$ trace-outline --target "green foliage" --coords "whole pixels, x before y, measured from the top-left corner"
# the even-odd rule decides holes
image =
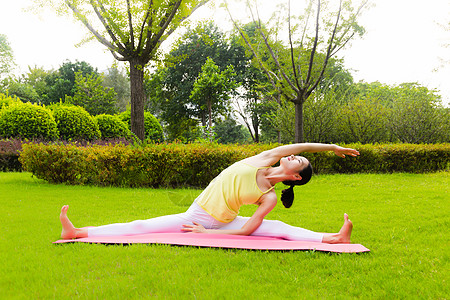
[[[311,153],[304,153],[304,156],[308,158],[313,166],[315,172],[320,174],[329,173],[381,173],[402,172],[417,173],[432,172],[442,170],[449,170],[450,166],[450,144],[422,144],[418,145],[414,144],[378,144],[374,145],[354,144],[345,145],[359,150],[360,156],[353,158],[342,159],[329,152]]]
[[[339,140],[345,143],[353,143],[357,142],[364,143],[375,143],[388,141],[390,137],[389,133],[386,127],[388,113],[387,108],[383,107],[376,99],[363,99],[357,98],[342,106],[340,110],[340,119],[335,123],[338,125],[340,138]]]
[[[209,120],[209,128],[212,128],[212,124],[213,118],[219,115],[226,115],[227,107],[227,101],[231,92],[237,87],[237,85],[233,78],[237,75],[236,74],[232,65],[227,66],[225,70],[221,72],[219,68],[212,59],[208,57],[205,63],[202,67],[202,71],[197,78],[194,83],[190,98],[195,106],[200,115],[202,121],[202,125],[206,127],[206,120]]]
[[[190,98],[195,81],[199,76],[208,57],[213,60],[220,70],[225,70],[228,65],[233,65],[235,71],[241,79],[248,61],[242,47],[236,43],[229,43],[224,34],[212,21],[197,24],[194,28],[189,27],[186,32],[176,43],[174,48],[165,58],[166,64],[151,75],[146,76],[146,91],[150,99],[149,109],[154,113],[166,124],[168,138],[172,140],[179,139],[191,139],[189,131],[193,128],[197,129],[195,123],[199,123],[205,115],[205,109],[201,109],[201,103],[196,103]]]
[[[20,159],[24,169],[30,171],[39,178],[45,179],[51,182],[63,182],[74,184],[114,185],[123,186],[176,186],[180,185],[189,186],[205,186],[222,170],[237,160],[255,154],[255,147],[241,147],[236,152],[236,146],[220,146],[216,144],[207,145],[197,144],[154,144],[143,147],[128,147],[123,145],[107,146],[78,147],[74,145],[56,145],[28,144],[23,146],[23,150]]]
[[[115,138],[126,137],[131,137],[131,132],[125,122],[124,122],[117,116],[103,114],[95,116],[95,119],[99,127],[100,132],[103,139]]]
[[[50,97],[51,99],[51,103],[55,103],[60,101],[60,99],[65,99],[65,96],[69,96],[71,97],[75,95],[75,88],[77,77],[77,73],[82,74],[79,76],[84,77],[97,78],[99,75],[96,68],[92,67],[91,65],[84,61],[78,62],[80,61],[73,62],[69,61],[65,61],[58,70],[58,79],[54,83]]]
[[[304,119],[305,137],[307,142],[336,143],[385,143],[389,142],[396,143],[400,142],[417,144],[424,143],[446,143],[450,141],[450,110],[442,105],[441,97],[434,90],[430,90],[417,84],[406,83],[396,86],[388,86],[375,82],[370,84],[364,83],[358,83],[345,92],[332,90],[318,91],[312,95],[310,100],[304,104]],[[294,128],[295,110],[294,106],[282,101],[273,112],[265,115],[273,128],[280,129],[283,143],[290,143],[294,141]],[[272,136],[271,141],[276,141],[276,136]],[[264,134],[267,126],[262,129]]]
[[[8,78],[5,82],[7,86],[7,90],[8,94],[13,95],[20,98],[23,102],[39,103],[39,96],[35,89],[31,85],[24,82],[20,79]]]
[[[229,117],[224,120],[216,121],[216,122],[213,128],[216,138],[218,143],[224,144],[237,143],[247,143],[251,141],[251,138],[249,132],[242,125],[238,125],[232,118]]]
[[[125,111],[130,103],[130,83],[127,74],[123,71],[115,64],[103,74],[103,81],[102,85],[105,87],[112,88],[116,93],[116,97],[115,104],[119,111]]]
[[[52,140],[58,137],[58,132],[57,125],[50,111],[43,107],[27,103],[16,102],[0,110],[0,137],[11,138],[9,137],[18,138],[26,138],[30,139],[37,138],[41,138],[47,140]]]
[[[144,101],[145,97],[143,88],[144,68],[152,60],[157,60],[160,45],[187,18],[199,7],[209,1],[198,0],[170,1],[148,1],[144,0],[130,1],[101,0],[97,1],[73,1],[53,0],[47,1],[35,0],[43,6],[48,6],[65,13],[69,12],[90,31],[90,36],[87,40],[95,39],[108,49],[117,60],[130,62],[130,85],[136,88],[131,95],[131,105],[133,112],[133,131],[139,139],[144,140],[144,121],[142,117],[144,110]]]
[[[117,95],[113,89],[102,86],[103,78],[94,74],[89,74],[85,76],[79,71],[75,75],[74,97],[66,96],[65,101],[67,103],[83,107],[92,115],[105,114],[113,114],[117,112],[117,108],[115,105],[115,100]]]
[[[341,1],[338,8],[325,1],[307,1],[307,6],[299,17],[291,15],[290,6],[282,5],[277,9],[268,23],[262,23],[257,13],[257,9],[254,4],[247,3],[253,17],[253,24],[247,27],[250,31],[244,30],[233,20],[235,26],[245,41],[247,47],[254,56],[254,64],[262,69],[271,85],[266,85],[270,90],[269,95],[273,95],[278,102],[281,96],[286,100],[294,103],[296,107],[295,122],[295,142],[304,142],[303,105],[318,87],[323,88],[327,87],[336,90],[343,89],[354,81],[349,72],[343,68],[343,61],[333,58],[334,54],[343,48],[354,36],[364,34],[364,29],[355,22],[366,2],[362,3],[360,7],[356,7],[349,1]],[[287,46],[282,40],[289,41]],[[231,17],[233,12],[228,11]],[[280,35],[285,37],[280,39]]]
[[[163,130],[161,125],[156,117],[155,117],[149,112],[144,112],[144,122],[145,134],[145,138],[154,141],[163,141],[164,137],[163,136]],[[131,117],[131,112],[128,110],[118,115],[121,120],[126,124],[127,124],[129,129],[131,127],[130,123]]]
[[[82,140],[80,139],[93,140],[98,139],[102,136],[98,125],[94,118],[82,107],[62,104],[56,104],[49,107],[53,112],[59,132],[61,140]]]
[[[7,75],[12,69],[14,65],[14,57],[12,49],[6,36],[2,34],[0,34],[0,79],[1,79]]]
[[[407,83],[399,86],[394,89],[397,95],[396,101],[392,103],[392,109],[389,116],[391,121],[388,127],[391,131],[393,136],[399,141],[407,143],[428,143],[449,141],[450,121],[450,112],[442,106],[440,96],[436,95],[435,91],[426,88],[414,83]]]
[[[31,172],[37,177],[55,183],[84,184],[126,186],[189,186],[204,187],[225,168],[239,160],[272,148],[277,145],[243,145],[195,144],[152,144],[140,147],[117,145],[82,147],[74,145],[55,145],[29,144],[23,145],[23,150],[20,157],[24,170]],[[348,146],[358,149],[361,154],[358,158],[348,157],[343,159],[329,152],[309,153],[304,154],[311,161],[316,174],[337,173],[376,173],[405,172],[418,173],[445,170],[449,170],[450,152],[450,144],[432,145],[412,145],[408,144],[388,145],[365,145],[356,144]]]
[[[0,110],[5,107],[7,107],[13,104],[17,103],[21,103],[20,99],[14,96],[10,96],[3,94],[0,93]]]
[[[11,95],[15,95],[19,97],[24,101],[48,105],[59,102],[67,96],[73,97],[75,92],[75,73],[81,73],[84,77],[91,76],[95,78],[99,77],[98,72],[86,62],[75,62],[65,61],[58,70],[46,70],[41,67],[29,67],[28,72],[16,78],[11,77],[3,80],[3,89]]]

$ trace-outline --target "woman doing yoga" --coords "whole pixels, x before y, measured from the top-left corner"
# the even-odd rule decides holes
[[[101,236],[135,235],[149,233],[189,232],[204,233],[246,235],[274,237],[300,241],[310,241],[328,243],[350,243],[352,223],[344,213],[344,224],[338,233],[319,233],[286,224],[280,221],[263,219],[277,205],[277,196],[273,189],[276,183],[282,182],[290,187],[282,192],[281,201],[286,208],[291,207],[294,197],[293,186],[306,184],[310,180],[312,173],[312,168],[307,158],[293,155],[304,152],[311,152],[332,151],[340,157],[360,155],[358,151],[353,149],[340,147],[336,145],[309,143],[301,143],[282,146],[258,154],[235,163],[221,172],[197,198],[185,213],[163,216],[145,220],[140,220],[127,223],[120,223],[88,228],[75,228],[67,217],[68,205],[63,206],[61,210],[60,219],[62,226],[61,238],[66,239]],[[259,206],[251,217],[242,217],[238,216],[240,205],[254,204]],[[278,162],[280,166],[270,167]]]

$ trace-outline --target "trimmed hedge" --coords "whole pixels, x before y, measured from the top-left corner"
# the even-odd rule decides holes
[[[204,187],[226,167],[239,160],[263,151],[276,147],[278,145],[247,145],[241,146],[233,145],[203,144],[158,144],[143,146],[125,146],[120,144],[116,145],[83,147],[72,145],[63,145],[25,144],[19,160],[26,171],[30,171],[37,177],[55,183],[82,184],[90,184],[104,186],[131,186],[136,187],[185,186]],[[409,172],[418,173],[445,170],[449,170],[450,165],[450,143],[439,145],[347,145],[359,149],[361,156],[355,157],[339,158],[331,152],[309,153],[305,154],[313,165],[316,174],[334,173],[383,172]]]
[[[125,123],[117,116],[102,114],[94,117],[98,125],[103,139],[114,138],[127,137],[131,137],[132,135],[131,131],[130,131]]]
[[[33,139],[31,138],[40,138],[48,140],[52,140],[58,138],[58,133],[57,124],[51,113],[43,107],[29,103],[15,102],[9,102],[11,103],[0,110],[0,136],[5,138],[16,137]]]
[[[59,138],[62,140],[78,140],[82,139],[91,140],[95,140],[101,138],[101,133],[98,125],[96,121],[83,107],[64,104],[56,104],[48,107],[53,111],[53,113],[59,132]]]
[[[422,173],[449,170],[450,166],[450,144],[381,144],[375,145],[349,144],[344,147],[356,148],[360,153],[359,157],[342,159],[331,152],[311,153],[302,154],[309,159],[314,168],[315,173],[319,174],[342,173],[390,173],[395,172]]]

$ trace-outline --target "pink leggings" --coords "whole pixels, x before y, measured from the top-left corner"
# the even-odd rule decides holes
[[[219,222],[202,209],[195,201],[188,210],[184,213],[163,216],[145,220],[139,220],[126,223],[119,223],[89,228],[88,233],[88,237],[100,236],[135,235],[149,233],[180,233],[183,224],[192,224],[192,222],[198,223],[209,229],[238,229],[242,228],[249,218],[237,216],[232,222],[228,223]],[[250,235],[284,238],[288,240],[305,241],[322,242],[323,234],[304,229],[299,227],[295,227],[279,221],[273,220],[263,220],[262,224]]]

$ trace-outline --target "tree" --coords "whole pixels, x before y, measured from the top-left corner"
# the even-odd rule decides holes
[[[123,71],[118,68],[117,64],[112,65],[103,75],[103,81],[102,85],[105,87],[113,88],[117,95],[115,103],[116,107],[121,111],[125,111],[130,102],[130,86],[129,79]]]
[[[245,143],[251,141],[249,133],[245,129],[242,125],[237,124],[235,120],[231,116],[227,116],[224,120],[217,120],[213,128],[217,141],[222,144],[239,143]]]
[[[371,143],[378,143],[387,142],[390,137],[387,126],[387,110],[377,99],[368,97],[364,99],[357,97],[341,107],[339,111],[339,119],[336,125],[337,125],[340,130],[339,134],[340,138],[340,142],[349,143],[359,142],[364,144]]]
[[[24,82],[23,78],[18,77],[20,78],[8,78],[4,80],[4,84],[5,84],[7,92],[9,95],[13,95],[18,97],[24,102],[39,103],[39,96],[35,89],[31,85]]]
[[[254,142],[257,143],[260,141],[260,128],[264,114],[268,113],[273,106],[269,104],[269,101],[280,102],[278,94],[273,95],[270,89],[270,85],[266,77],[257,64],[252,63],[253,54],[246,50],[238,34],[233,34],[231,41],[235,53],[239,53],[240,60],[240,64],[244,66],[238,74],[238,80],[241,84],[243,91],[238,99],[234,103],[237,109],[237,112],[244,122]],[[255,26],[252,22],[242,27],[251,40],[257,35]]]
[[[59,77],[54,86],[53,93],[50,97],[52,102],[57,102],[61,99],[64,99],[65,96],[74,96],[75,92],[75,86],[77,77],[76,73],[80,73],[84,78],[91,74],[94,78],[100,76],[96,68],[95,68],[88,63],[84,61],[79,62],[79,61],[72,62],[68,60],[62,64],[58,70]]]
[[[395,138],[399,141],[407,143],[425,143],[448,142],[449,135],[450,111],[443,107],[441,98],[435,90],[430,90],[416,83],[404,83],[392,89],[396,92],[396,98],[393,103],[391,113],[389,117],[389,126]]]
[[[232,66],[228,66],[223,72],[219,68],[211,58],[208,58],[202,68],[202,70],[195,82],[191,93],[190,98],[196,106],[200,118],[203,126],[206,126],[206,120],[208,120],[208,128],[212,129],[213,116],[220,114],[225,115],[226,113],[226,102],[229,98],[230,92],[238,86],[233,79],[236,75]]]
[[[263,26],[259,16],[258,7],[255,8],[247,1],[255,25],[261,38],[261,42],[265,47],[265,55],[270,58],[270,62],[263,61],[261,53],[257,49],[258,45],[253,44],[246,34],[234,19],[227,5],[228,12],[232,21],[275,89],[286,99],[295,104],[295,142],[304,142],[303,105],[321,83],[328,66],[332,58],[340,50],[357,34],[361,35],[365,32],[362,27],[358,25],[356,21],[367,1],[363,2],[356,10],[349,1],[340,0],[338,8],[334,11],[330,10],[331,4],[325,1],[316,0],[309,0],[304,14],[299,17],[291,16],[290,1],[288,1],[287,7],[281,7],[274,16],[275,24],[271,27],[267,25]],[[286,24],[288,36],[286,41],[287,47],[277,38],[281,33],[282,24]],[[285,17],[280,16],[284,13]]]
[[[12,69],[14,66],[14,57],[12,49],[8,41],[7,36],[0,34],[0,79],[4,78]]]
[[[161,89],[158,95],[154,94],[154,97],[162,99],[155,101],[160,103],[161,117],[167,124],[168,133],[170,138],[180,138],[180,134],[184,135],[181,129],[187,130],[192,128],[198,121],[194,119],[201,119],[197,105],[192,102],[190,96],[192,92],[195,81],[201,72],[204,64],[209,56],[219,67],[222,70],[233,61],[233,52],[228,44],[224,33],[212,22],[208,21],[199,23],[185,32],[175,44],[174,48],[170,52],[165,58],[165,66],[160,68],[152,76],[153,86],[160,84]],[[182,123],[185,127],[180,127]],[[184,125],[189,124],[188,128]]]
[[[161,44],[177,27],[199,7],[209,0],[173,0],[155,1],[137,0],[133,1],[127,0],[35,0],[44,4],[49,4],[55,6],[61,11],[71,10],[76,19],[84,24],[91,34],[91,39],[95,39],[107,48],[117,60],[129,62],[130,68],[131,110],[131,129],[140,139],[144,139],[144,91],[143,87],[144,73],[144,68],[150,60],[154,59]]]
[[[107,114],[115,114],[118,110],[115,105],[116,94],[112,88],[102,87],[102,77],[91,74],[84,76],[81,71],[75,74],[75,89],[74,96],[65,96],[65,102],[85,108],[88,113],[92,115]]]

